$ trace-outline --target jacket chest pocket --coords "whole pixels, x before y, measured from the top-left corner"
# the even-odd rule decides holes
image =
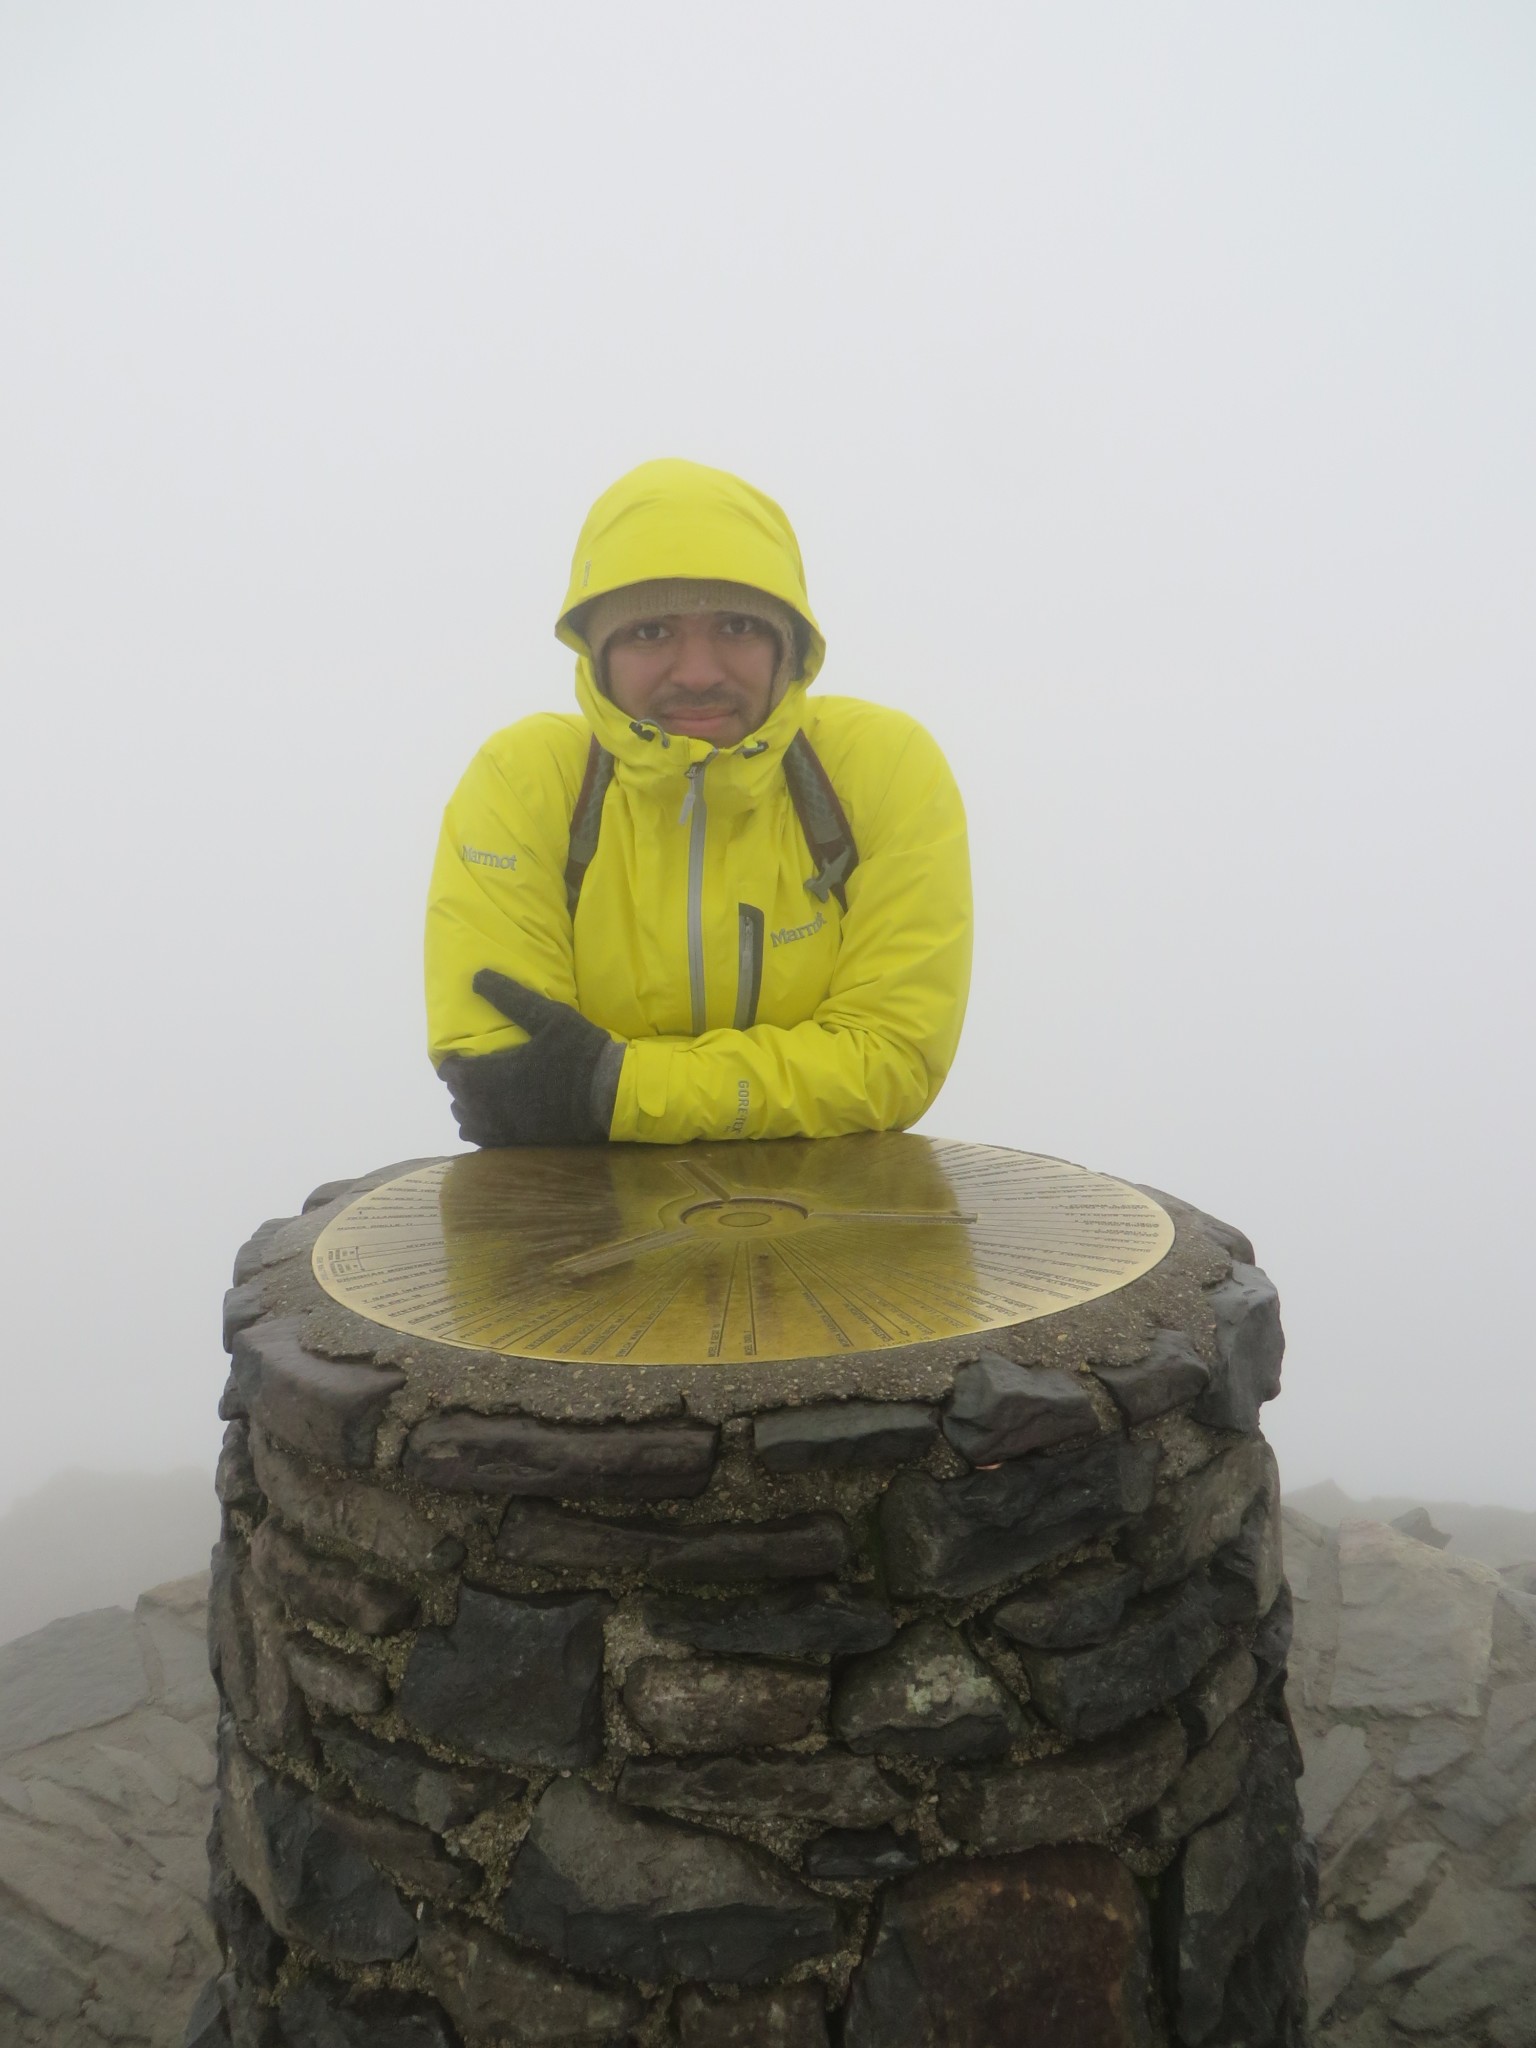
[[[763,911],[755,906],[741,902],[738,906],[737,927],[737,993],[733,1024],[737,1030],[749,1030],[756,1021],[761,992],[766,919]]]

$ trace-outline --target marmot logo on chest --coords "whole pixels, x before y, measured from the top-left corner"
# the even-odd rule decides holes
[[[806,924],[791,928],[781,928],[771,934],[771,942],[774,948],[801,940],[813,935],[824,928],[827,920],[819,910],[814,919]]]

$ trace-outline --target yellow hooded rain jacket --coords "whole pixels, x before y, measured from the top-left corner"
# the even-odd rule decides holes
[[[969,983],[972,916],[965,820],[958,791],[938,746],[912,718],[868,702],[809,693],[824,656],[793,531],[775,503],[730,474],[670,459],[642,465],[599,498],[580,537],[557,634],[577,652],[577,715],[536,714],[495,734],[475,756],[447,808],[431,885],[425,941],[430,1056],[476,1055],[521,1042],[525,1035],[470,986],[477,970],[489,967],[565,1003],[625,1042],[611,1137],[654,1142],[831,1134],[909,1126],[933,1103],[956,1051]],[[578,621],[587,600],[631,584],[681,576],[730,581],[771,592],[805,621],[802,670],[759,730],[725,751],[703,738],[638,727],[600,691]],[[785,777],[783,750],[803,727],[840,801],[859,851],[842,906],[807,889],[815,868]],[[573,922],[564,885],[572,817],[594,737],[615,763]]]

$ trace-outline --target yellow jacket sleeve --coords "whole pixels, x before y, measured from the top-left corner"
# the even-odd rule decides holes
[[[923,1114],[936,1096],[956,1051],[968,993],[972,934],[971,888],[963,802],[942,754],[926,731],[913,727],[872,818],[856,822],[861,859],[849,882],[838,960],[827,994],[811,1019],[794,1026],[711,1031],[695,1039],[659,1037],[632,1041],[623,1058],[612,1130],[613,1138],[653,1142],[836,1134],[907,1126]]]
[[[527,1035],[471,989],[475,972],[489,965],[556,1001],[576,1004],[571,924],[564,883],[571,815],[588,744],[571,721],[546,714],[524,721],[479,750],[446,807],[429,893],[425,943],[429,1049],[434,1066],[451,1054],[476,1055],[523,1042]]]

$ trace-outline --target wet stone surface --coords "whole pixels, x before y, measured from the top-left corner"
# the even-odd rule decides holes
[[[224,1721],[220,1814],[209,1849],[218,1966],[199,1960],[198,2048],[1009,2048],[1295,2048],[1308,1883],[1281,1686],[1291,1639],[1274,1462],[1256,1424],[1279,1371],[1279,1309],[1241,1234],[1177,1204],[1177,1237],[1161,1266],[1101,1300],[1008,1329],[892,1351],[680,1368],[517,1359],[381,1329],[318,1290],[310,1255],[337,1203],[391,1174],[317,1190],[303,1217],[265,1225],[242,1252],[225,1319],[233,1354],[208,1633]],[[1489,1776],[1526,1727],[1509,1692],[1498,1737],[1423,1779],[1440,1826],[1489,1845],[1515,1871],[1536,1828]],[[1496,1667],[1477,1623],[1527,1594],[1456,1581],[1423,1689],[1425,1720],[1456,1721],[1445,1687]],[[1338,1831],[1385,1768],[1357,1730],[1348,1754],[1319,1748],[1311,1795]],[[171,1637],[144,1622],[142,1673],[122,1660],[123,1695],[192,1696]],[[1441,1871],[1399,1857],[1372,1890],[1385,1929],[1432,1896]],[[1350,1591],[1335,1653],[1309,1661],[1308,1684],[1349,1688],[1368,1614]],[[1466,1996],[1433,1956],[1405,1968],[1416,2013]],[[0,1914],[0,2034],[11,1973],[46,1986],[56,1974],[40,1949],[13,1961]],[[1344,1577],[1367,1586],[1373,1563],[1354,1546]]]
[[[347,1723],[319,1729],[317,1739],[325,1762],[365,1798],[395,1814],[439,1833],[462,1826],[495,1803],[516,1798],[525,1782],[514,1775],[445,1765],[407,1742],[375,1739]]]
[[[647,1628],[660,1640],[683,1643],[701,1651],[730,1655],[785,1658],[853,1655],[878,1648],[894,1636],[896,1623],[889,1611],[873,1594],[819,1586],[790,1592],[775,1592],[754,1598],[711,1600],[661,1596],[646,1599],[642,1609]]]
[[[898,1598],[964,1598],[1001,1584],[1122,1525],[1145,1512],[1151,1502],[1159,1449],[1153,1442],[1106,1442],[1083,1452],[1008,1462],[998,1469],[947,1482],[914,1472],[897,1476],[881,1501],[880,1520],[888,1579]]]
[[[305,1350],[300,1341],[302,1318],[262,1320],[243,1329],[233,1339],[232,1375],[244,1415],[270,1436],[298,1452],[343,1468],[371,1466],[380,1422],[391,1397],[404,1386],[403,1374],[371,1364],[321,1358]]]
[[[942,1421],[947,1440],[974,1466],[984,1466],[1099,1433],[1099,1420],[1083,1380],[1061,1371],[1024,1368],[994,1353],[985,1353],[956,1373],[952,1399]]]
[[[794,1580],[836,1575],[848,1560],[851,1546],[846,1524],[836,1514],[820,1513],[739,1523],[671,1524],[590,1517],[540,1500],[510,1502],[497,1539],[497,1556],[511,1565],[567,1571],[613,1581],[639,1573],[664,1582],[715,1584],[762,1580]]]
[[[833,1731],[856,1751],[946,1759],[995,1756],[1006,1750],[1023,1721],[1018,1705],[958,1632],[937,1619],[910,1624],[883,1650],[851,1662],[839,1679],[832,1715]]]
[[[1038,1588],[1029,1587],[1002,1603],[992,1614],[993,1625],[1018,1644],[1045,1650],[1074,1650],[1104,1643],[1117,1627],[1128,1603],[1141,1586],[1141,1574],[1133,1567],[1112,1563],[1092,1563],[1064,1569]]]
[[[1175,1719],[1159,1717],[1096,1744],[1007,1769],[952,1769],[941,1778],[939,1814],[944,1829],[966,1844],[985,1850],[1027,1849],[1037,1845],[1099,1839],[1154,1805],[1177,1777],[1187,1757],[1185,1740]]]
[[[460,1596],[457,1616],[451,1627],[423,1629],[418,1636],[399,1688],[398,1707],[404,1719],[425,1735],[476,1756],[515,1766],[561,1768],[594,1763],[602,1751],[603,1620],[608,1603],[593,1595],[519,1600],[466,1586]]]
[[[1183,1691],[1221,1647],[1224,1633],[1217,1618],[1217,1595],[1207,1579],[1194,1576],[1182,1585],[1127,1607],[1114,1634],[1097,1646],[1065,1653],[1021,1648],[1019,1657],[1029,1677],[1032,1703],[1051,1724],[1076,1739],[1092,1740],[1139,1719]]]
[[[933,1446],[939,1429],[936,1411],[922,1404],[852,1400],[777,1411],[754,1418],[753,1447],[764,1468],[775,1474],[894,1465],[921,1458]]]
[[[644,2011],[644,2001],[636,1991],[620,1985],[601,1984],[579,1977],[537,1954],[514,1946],[478,1921],[432,1913],[422,1923],[417,1953],[434,1995],[463,2034],[471,2041],[497,2037],[510,2018],[515,2018],[523,2040],[536,2043],[604,2043],[625,2039]]]
[[[563,1498],[579,1495],[646,1501],[695,1496],[707,1487],[715,1461],[717,1432],[708,1425],[689,1422],[577,1427],[522,1417],[450,1412],[427,1418],[410,1433],[402,1463],[407,1476],[431,1487],[496,1496]]]
[[[892,1879],[918,1869],[922,1859],[918,1837],[888,1826],[870,1829],[830,1829],[807,1844],[803,1856],[803,1867],[809,1878],[825,1880]]]
[[[556,1780],[538,1803],[528,1835],[515,1858],[502,1906],[507,1931],[580,1969],[615,1972],[649,1983],[674,1977],[711,1983],[759,1983],[837,1947],[841,1933],[836,1904],[808,1889],[765,1854],[734,1840],[631,1810],[573,1780]]]
[[[1160,1331],[1144,1359],[1129,1365],[1096,1365],[1096,1377],[1105,1385],[1129,1426],[1141,1425],[1199,1398],[1210,1383],[1211,1369],[1185,1334],[1176,1331]]]
[[[664,1751],[683,1753],[770,1747],[797,1741],[818,1727],[830,1699],[830,1683],[826,1669],[784,1663],[699,1657],[690,1659],[643,1658],[629,1667],[623,1690],[624,1706],[642,1730]]]
[[[676,2010],[679,2048],[826,2048],[828,2038],[824,1992],[818,1983],[800,1983],[762,1992],[748,1992],[735,1999],[717,1998],[692,1986],[679,1995]]]
[[[647,1758],[630,1759],[619,1776],[617,1791],[620,1801],[682,1816],[734,1816],[817,1820],[847,1828],[869,1828],[906,1816],[912,1796],[870,1760],[831,1747],[809,1755],[755,1758],[722,1756],[676,1762]]]
[[[847,2048],[927,2048],[938,2042],[963,2048],[1111,2048],[1152,2048],[1148,2010],[1149,1944],[1145,1904],[1129,1871],[1109,1853],[1091,1848],[1050,1848],[1015,1857],[939,1866],[898,1885],[883,1901],[871,1950],[854,1977],[844,2038]]]

